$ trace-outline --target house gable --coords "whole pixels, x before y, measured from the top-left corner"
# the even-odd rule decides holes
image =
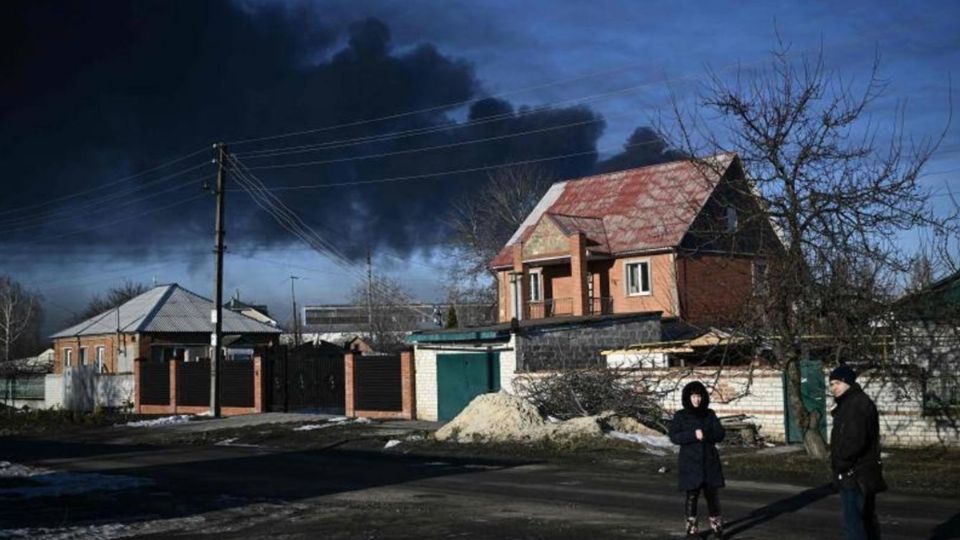
[[[562,256],[567,256],[569,249],[569,241],[567,236],[549,215],[544,215],[534,227],[531,233],[522,245],[523,259],[538,259]]]

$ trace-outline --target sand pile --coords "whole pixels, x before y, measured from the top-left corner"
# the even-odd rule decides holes
[[[479,395],[456,417],[436,432],[435,436],[437,440],[478,441],[512,441],[537,440],[544,436],[546,423],[535,406],[520,398],[503,392]]]
[[[477,397],[455,418],[435,433],[436,440],[465,442],[482,441],[490,441],[494,442],[515,441],[526,442],[547,439],[557,440],[584,437],[598,437],[603,435],[605,419],[600,416],[588,416],[557,422],[548,422],[540,414],[535,406],[523,399],[513,395],[501,392],[481,395]]]

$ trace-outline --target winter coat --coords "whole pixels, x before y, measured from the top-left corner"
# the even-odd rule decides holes
[[[851,488],[857,486],[865,493],[877,493],[886,489],[886,485],[883,479],[879,437],[879,421],[877,409],[873,401],[866,395],[858,384],[854,383],[836,401],[836,406],[832,412],[833,422],[831,433],[831,464],[834,475],[834,481],[838,486]]]
[[[681,491],[696,489],[705,484],[711,487],[721,487],[725,484],[719,455],[715,444],[724,440],[725,431],[713,410],[709,409],[709,398],[705,388],[700,382],[692,382],[685,386],[682,393],[683,409],[676,412],[671,422],[669,435],[672,442],[680,446],[678,461],[679,487]],[[695,392],[703,396],[699,407],[694,408],[690,400],[690,394]],[[696,429],[701,429],[704,435],[703,440],[697,440],[695,433]]]

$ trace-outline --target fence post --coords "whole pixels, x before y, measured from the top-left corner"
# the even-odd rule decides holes
[[[345,404],[345,416],[350,417],[354,416],[355,409],[354,398],[354,354],[349,353],[344,355],[344,382]]]
[[[262,388],[263,388],[262,384],[263,378],[261,374],[262,372],[262,359],[261,355],[256,355],[253,360],[254,394],[254,408],[256,413],[263,413]]]
[[[178,377],[177,366],[178,362],[176,358],[171,358],[169,361],[169,393],[170,405],[173,410],[173,414],[177,414],[177,375]]]
[[[415,374],[414,355],[413,351],[403,351],[400,356],[400,360],[402,393],[402,410],[405,417],[412,420],[416,417],[415,390]]]
[[[137,415],[141,414],[141,365],[143,361],[143,358],[134,358],[134,410]]]

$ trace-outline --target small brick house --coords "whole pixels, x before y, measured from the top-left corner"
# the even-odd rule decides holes
[[[684,160],[560,182],[553,185],[490,264],[498,275],[499,321],[605,314],[659,311],[666,318],[677,318],[699,326],[726,326],[737,320],[749,297],[763,288],[767,271],[766,256],[783,247],[766,213],[762,210],[736,154],[721,154],[702,160]]]
[[[54,373],[62,374],[65,366],[93,366],[98,373],[132,373],[135,359],[162,361],[174,359],[192,361],[210,357],[210,338],[213,328],[211,321],[212,302],[174,283],[155,287],[115,308],[79,323],[52,335],[54,351]],[[227,358],[251,359],[255,348],[277,345],[282,330],[236,312],[224,308],[223,319]]]

